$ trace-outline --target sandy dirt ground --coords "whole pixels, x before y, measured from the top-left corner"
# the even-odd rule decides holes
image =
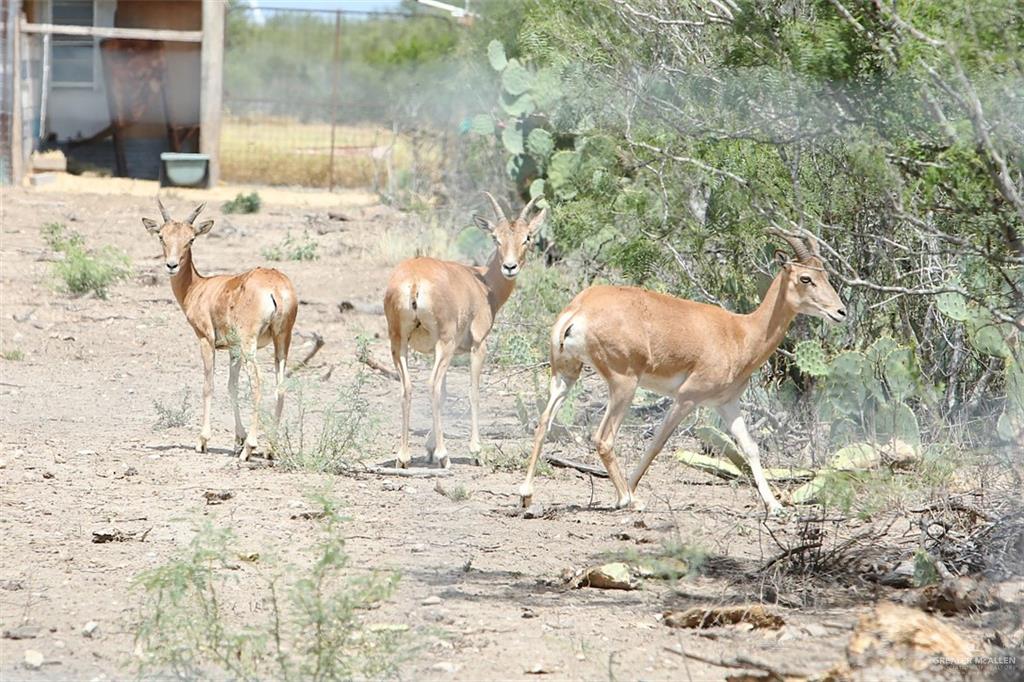
[[[454,472],[444,486],[464,486],[471,497],[457,502],[435,491],[436,480],[287,473],[269,466],[240,467],[232,455],[233,429],[227,394],[227,355],[218,356],[210,453],[195,453],[201,376],[197,343],[173,298],[156,241],[144,231],[140,216],[157,217],[152,182],[114,191],[56,183],[40,188],[4,189],[0,243],[2,274],[2,350],[23,350],[23,360],[3,360],[0,388],[0,629],[39,626],[34,639],[0,639],[2,679],[120,679],[132,676],[133,638],[129,627],[139,600],[130,588],[134,576],[176,554],[204,520],[232,528],[241,542],[267,556],[307,545],[313,522],[292,518],[309,492],[326,488],[344,504],[354,569],[394,569],[402,574],[397,590],[373,616],[374,621],[407,624],[418,651],[401,667],[404,679],[519,679],[543,671],[545,679],[705,680],[737,672],[685,656],[688,651],[713,661],[741,653],[784,669],[819,674],[841,659],[854,622],[876,601],[892,595],[866,582],[804,591],[801,600],[788,599],[756,575],[756,566],[779,551],[766,532],[762,509],[750,487],[723,485],[677,465],[668,453],[684,436],[677,436],[641,484],[646,511],[613,511],[611,484],[571,470],[554,470],[537,481],[536,501],[546,506],[543,518],[523,518],[516,493],[522,475],[473,466],[466,450],[468,435],[467,366],[451,369],[447,421]],[[206,275],[266,264],[260,250],[314,224],[331,224],[327,210],[343,211],[350,219],[318,239],[320,260],[275,264],[293,279],[301,300],[296,332],[321,334],[327,343],[304,375],[316,400],[333,401],[362,366],[355,360],[356,336],[369,335],[372,355],[389,365],[384,316],[374,313],[406,228],[403,215],[376,205],[368,195],[265,191],[265,209],[257,215],[221,215],[220,202],[235,193],[232,187],[218,193],[168,192],[164,201],[176,216],[204,198],[217,225],[195,248],[197,267]],[[112,289],[108,301],[56,292],[40,227],[54,220],[82,233],[90,246],[112,244],[130,255],[135,275]],[[638,590],[569,589],[561,580],[563,571],[601,562],[617,552],[650,553],[675,540],[695,544],[709,555],[700,573],[677,581],[646,579]],[[531,436],[516,416],[515,400],[522,381],[491,363],[485,368],[482,435],[488,446],[521,453]],[[672,629],[661,623],[661,613],[691,606],[766,602],[787,621],[780,631],[725,626],[701,630]],[[364,388],[381,426],[366,461],[387,464],[398,442],[398,384],[372,371]],[[421,445],[430,421],[426,395],[427,360],[414,363],[414,444]],[[187,389],[196,403],[188,426],[157,431],[155,403],[178,404]],[[92,531],[110,528],[147,532],[143,541],[94,544]],[[593,464],[599,462],[586,443],[554,443],[547,450]],[[260,566],[243,564],[236,573],[241,587],[258,580]],[[23,666],[25,649],[39,650],[46,660],[38,671]],[[221,504],[207,505],[206,490],[230,490],[235,496]],[[622,449],[627,464],[638,456],[639,436]],[[233,607],[242,614],[251,607],[242,588]],[[262,351],[264,378],[270,382],[270,352]],[[956,625],[969,633],[978,623],[964,616]],[[344,299],[361,305],[346,313],[337,307]],[[91,638],[81,632],[89,620],[99,625]],[[293,346],[293,361],[305,350],[302,336]],[[595,386],[594,405],[605,399]]]

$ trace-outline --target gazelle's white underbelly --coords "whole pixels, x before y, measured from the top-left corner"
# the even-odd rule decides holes
[[[640,386],[646,389],[665,396],[674,396],[689,376],[685,373],[681,373],[668,376],[642,375],[640,379]]]

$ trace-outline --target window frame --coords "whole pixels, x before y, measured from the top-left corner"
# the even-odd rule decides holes
[[[51,86],[59,88],[76,89],[97,89],[100,83],[98,57],[98,37],[64,36],[55,33],[51,38],[50,51]],[[56,78],[55,69],[55,48],[64,46],[69,47],[90,47],[90,57],[91,75],[89,81],[64,81]],[[96,26],[98,9],[96,0],[88,0],[91,7],[91,26]],[[55,5],[60,0],[49,0],[50,23],[55,23],[53,16]]]

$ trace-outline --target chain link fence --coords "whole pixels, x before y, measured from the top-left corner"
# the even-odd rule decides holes
[[[447,66],[428,51],[454,44],[459,27],[444,17],[414,14],[262,9],[233,5],[227,16],[221,157],[222,177],[228,181],[329,188],[344,187],[368,188],[389,196],[402,187],[435,181],[446,133],[457,128],[458,107],[435,108],[428,114],[422,110],[422,93],[436,91],[437,81],[446,77]]]

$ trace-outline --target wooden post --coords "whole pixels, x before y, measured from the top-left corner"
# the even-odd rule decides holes
[[[11,150],[11,163],[12,185],[20,184],[24,171],[23,129],[22,110],[23,103],[22,98],[21,58],[22,42],[23,38],[20,27],[24,20],[24,14],[12,12],[16,22],[14,28],[9,34],[12,39],[13,56],[12,75],[13,80],[12,87]]]
[[[200,152],[209,155],[209,169],[208,186],[214,186],[219,180],[219,163],[223,84],[223,67],[225,16],[226,4],[225,0],[202,0],[202,37],[201,51]]]
[[[341,10],[336,10],[335,15],[335,27],[334,48],[332,65],[331,121],[329,166],[329,191],[334,192],[335,178],[334,173],[338,96],[338,77],[340,57],[340,42]]]

